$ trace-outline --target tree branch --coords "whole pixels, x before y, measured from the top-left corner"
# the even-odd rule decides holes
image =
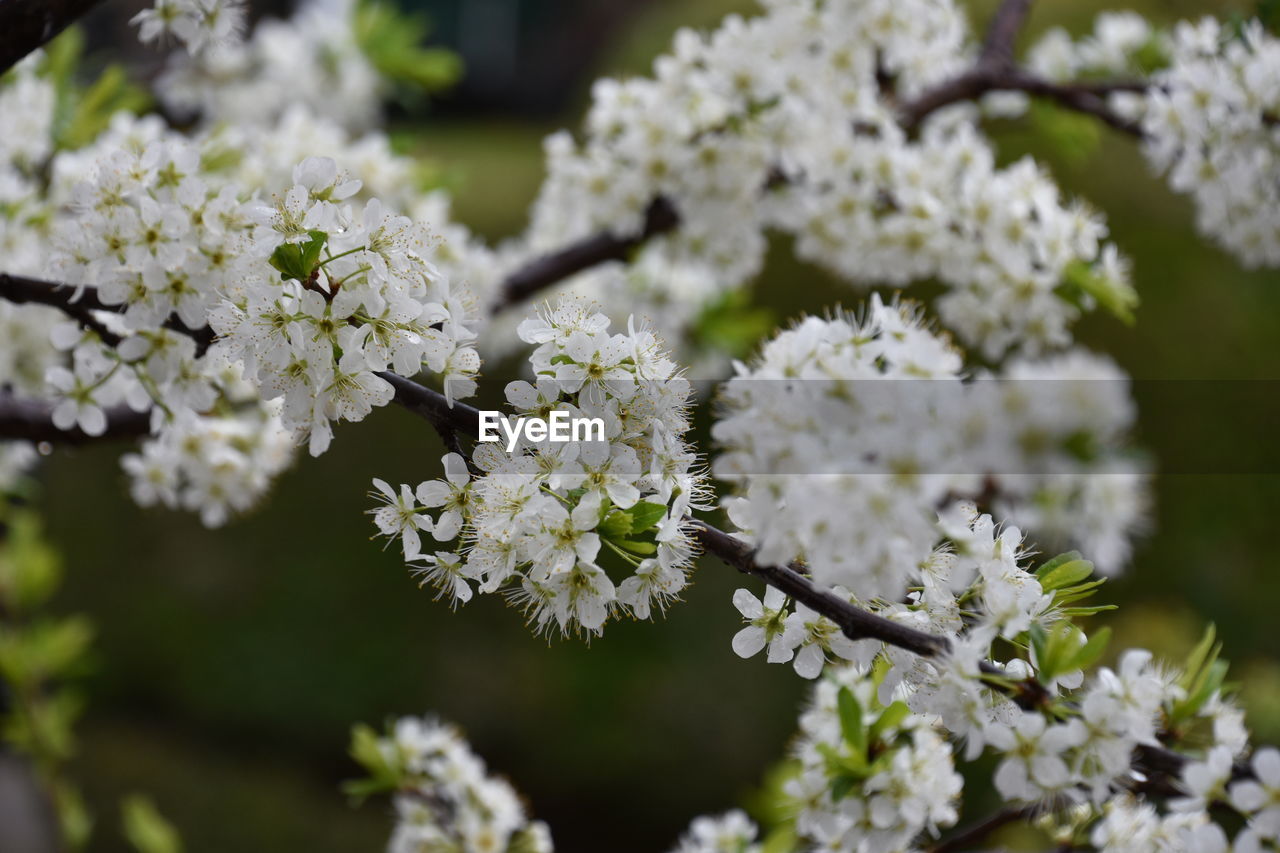
[[[8,70],[25,57],[51,40],[90,9],[103,0],[3,0],[0,4],[0,50],[0,75]]]
[[[984,39],[983,47],[978,61],[978,65],[1008,66],[1014,62],[1014,47],[1030,10],[1032,0],[1004,0],[993,16]]]
[[[59,309],[77,322],[84,328],[98,335],[108,346],[117,347],[123,338],[108,329],[92,314],[92,310],[115,310],[102,305],[93,288],[84,288],[80,298],[75,298],[75,286],[0,273],[0,298],[16,304],[38,304]]]
[[[859,607],[814,584],[798,566],[769,566],[758,562],[749,544],[703,521],[690,518],[694,536],[704,550],[730,566],[762,580],[837,624],[845,635],[854,640],[871,639],[930,658],[950,651],[949,639],[911,628]],[[52,425],[50,404],[43,401],[26,400],[0,390],[0,439],[77,444],[108,438],[133,438],[149,434],[150,414],[120,407],[107,411],[108,427],[104,436],[86,436],[80,429],[61,431]],[[465,403],[448,401],[445,395],[392,372],[378,372],[378,376],[393,386],[395,403],[431,423],[452,451],[461,452],[458,433],[475,439],[479,435],[480,410]],[[73,287],[0,274],[0,299],[48,305],[68,311]],[[1135,750],[1135,770],[1177,779],[1187,759],[1166,747],[1142,745]],[[1044,688],[1030,678],[1007,692],[1024,709],[1038,708],[1046,699]],[[76,305],[85,310],[104,310],[93,289],[87,287]],[[983,674],[1003,676],[1003,669],[989,662],[982,662]],[[1241,763],[1233,769],[1233,778],[1247,778],[1252,771]],[[189,330],[184,326],[179,330],[194,337],[207,334],[209,329]]]
[[[1141,127],[1112,110],[1106,100],[1108,95],[1117,92],[1142,92],[1148,87],[1143,81],[1086,82],[1061,84],[1043,78],[1017,65],[1013,56],[1016,40],[1029,12],[1031,0],[1005,0],[991,20],[979,58],[967,72],[933,86],[899,107],[900,125],[909,133],[915,133],[929,116],[937,110],[960,102],[975,101],[992,92],[1019,92],[1053,101],[1062,107],[1095,117],[1116,130],[1138,138],[1145,136]]]
[[[134,439],[150,434],[150,411],[137,412],[126,406],[119,406],[106,409],[107,429],[101,436],[90,436],[77,427],[69,430],[61,430],[52,423],[53,406],[46,401],[23,398],[0,389],[0,440],[40,442],[77,445],[116,439]]]
[[[606,231],[587,237],[546,255],[537,258],[510,274],[504,281],[499,299],[491,309],[495,313],[527,299],[536,293],[573,275],[608,261],[627,261],[635,249],[654,236],[672,231],[678,226],[680,219],[678,212],[672,203],[663,196],[657,196],[648,206],[643,227],[638,234],[620,237]]]

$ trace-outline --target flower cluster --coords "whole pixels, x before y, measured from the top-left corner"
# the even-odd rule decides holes
[[[208,318],[222,345],[256,377],[265,399],[282,398],[285,426],[310,433],[311,454],[323,453],[331,439],[331,420],[361,421],[374,407],[386,405],[393,397],[392,385],[375,374],[389,370],[411,377],[425,368],[443,377],[447,393],[463,397],[472,393],[480,362],[467,327],[468,304],[423,256],[423,248],[432,238],[427,230],[369,200],[359,215],[342,202],[358,192],[359,182],[348,177],[329,158],[308,158],[294,170],[294,186],[271,204],[256,207],[253,247],[260,257],[255,276],[223,290],[223,302]]]
[[[899,124],[898,105],[972,61],[965,18],[950,0],[770,3],[764,15],[746,20],[734,16],[706,37],[682,30],[671,54],[656,60],[653,78],[598,82],[582,141],[561,133],[547,140],[548,178],[542,189],[525,242],[532,254],[599,229],[634,233],[654,198],[666,199],[680,212],[679,231],[648,243],[633,265],[640,270],[673,267],[685,272],[641,289],[645,301],[709,304],[756,273],[762,263],[767,228],[794,234],[797,253],[864,287],[934,278],[949,286],[937,309],[944,323],[991,359],[1013,350],[1031,353],[1070,343],[1069,325],[1096,297],[1076,292],[1083,276],[1098,290],[1131,299],[1126,268],[1109,245],[1101,218],[1083,204],[1066,202],[1052,181],[1029,159],[1001,169],[975,122],[978,113],[960,108],[942,112],[914,139]],[[593,298],[634,298],[629,277],[602,269],[577,285]],[[687,331],[698,312],[686,310],[670,318]]]
[[[794,779],[787,783],[786,792],[799,808],[796,824],[797,833],[813,841],[823,850],[906,850],[919,835],[954,824],[958,818],[957,804],[964,783],[954,767],[951,747],[942,731],[931,719],[911,712],[903,701],[881,705],[872,679],[857,667],[844,667],[815,686],[809,709],[800,715],[800,736],[792,750],[801,764]]]
[[[243,36],[246,14],[244,0],[155,0],[154,5],[138,13],[131,22],[139,27],[139,39],[145,43],[171,35],[180,40],[191,54],[202,54],[237,42]]]
[[[695,819],[672,853],[761,853],[763,847],[756,842],[758,830],[745,813],[739,810],[734,810],[716,817],[703,816]]]
[[[381,533],[400,538],[406,559],[421,563],[420,576],[460,603],[471,599],[473,582],[483,594],[504,590],[538,632],[582,630],[598,635],[608,617],[625,613],[644,620],[676,598],[687,583],[693,548],[687,525],[689,510],[703,506],[705,486],[696,458],[682,437],[689,427],[685,410],[691,390],[652,333],[632,322],[626,334],[609,333],[609,319],[582,303],[567,300],[521,323],[521,339],[537,346],[530,358],[536,382],[512,381],[505,390],[514,415],[545,418],[554,412],[603,422],[603,439],[572,441],[532,440],[523,432],[509,453],[494,444],[481,444],[473,455],[474,477],[463,457],[452,453],[444,459],[448,478],[395,489],[381,481],[374,481],[386,506],[374,512]],[[452,550],[420,553],[422,532],[441,542],[458,541]]]
[[[1280,203],[1280,87],[1280,41],[1253,20],[1234,33],[1208,17],[1197,23],[1179,23],[1172,40],[1170,67],[1154,76],[1143,106],[1144,148],[1153,167],[1167,174],[1171,187],[1194,198],[1199,229],[1252,267],[1280,265],[1280,250],[1276,214]]]
[[[294,436],[280,424],[279,405],[259,400],[250,385],[239,377],[239,366],[228,364],[222,372],[218,388],[226,412],[213,418],[184,411],[154,437],[143,442],[138,453],[124,455],[121,465],[130,478],[132,496],[140,506],[163,505],[171,509],[183,508],[198,513],[205,526],[222,526],[231,516],[249,511],[268,490],[275,478],[293,462]]]
[[[419,853],[423,851],[467,851],[471,853],[551,853],[553,846],[546,824],[530,820],[516,792],[508,782],[488,774],[482,760],[473,752],[457,730],[430,718],[404,717],[395,722],[387,736],[379,737],[365,727],[357,727],[352,752],[372,776],[351,786],[358,794],[388,789],[395,791],[396,826],[387,849],[392,853]]]
[[[802,560],[819,583],[851,589],[862,599],[897,600],[939,540],[936,512],[958,496],[982,497],[1018,523],[1033,523],[1047,542],[1057,538],[1101,550],[1107,571],[1119,571],[1128,555],[1128,540],[1142,512],[1142,469],[1119,454],[1134,414],[1123,375],[1106,361],[1079,351],[1041,361],[1012,361],[1001,375],[963,376],[961,354],[943,337],[927,329],[915,307],[873,299],[864,317],[809,318],[765,344],[759,357],[724,386],[713,435],[722,448],[714,463],[715,476],[736,486],[736,494],[724,501],[731,518],[759,549],[759,558],[770,565]]]
[[[1280,760],[1273,749],[1256,753],[1251,771],[1241,771],[1238,759],[1249,748],[1242,715],[1223,687],[1226,671],[1211,629],[1181,667],[1158,664],[1141,648],[1123,653],[1114,667],[1098,667],[1109,633],[1084,634],[1074,620],[1107,608],[1080,605],[1097,587],[1090,563],[1070,552],[1029,569],[1021,532],[957,506],[943,517],[949,538],[925,567],[907,602],[878,607],[880,615],[948,639],[949,652],[925,659],[891,646],[864,645],[848,664],[829,667],[800,723],[799,764],[784,789],[798,812],[794,830],[804,843],[794,848],[840,851],[918,849],[919,839],[955,822],[962,784],[952,755],[971,762],[988,752],[995,757],[992,785],[1008,803],[1033,805],[1050,817],[1049,830],[1062,843],[1090,838],[1098,850],[1227,850],[1225,832],[1212,821],[1210,806],[1231,806],[1249,821],[1235,849],[1260,850],[1277,837],[1276,791],[1280,791]],[[1139,748],[1186,750],[1177,788],[1164,813],[1124,792],[1135,789],[1134,756]],[[780,637],[778,619],[787,609],[786,598],[771,590],[760,615],[735,640],[735,649],[748,631]]]
[[[249,38],[220,45],[218,50],[196,52],[190,57],[175,56],[158,82],[158,90],[167,107],[183,114],[196,113],[206,122],[225,122],[240,126],[272,125],[280,115],[292,109],[332,119],[352,131],[376,125],[380,118],[382,97],[387,87],[358,45],[353,25],[356,0],[324,0],[301,4],[296,14],[287,20],[265,19],[257,24]],[[173,7],[178,0],[159,0],[158,5]],[[140,35],[146,40],[149,25],[144,23]]]
[[[1144,75],[1166,62],[1169,48],[1167,34],[1157,30],[1142,16],[1133,12],[1105,12],[1096,17],[1092,32],[1080,40],[1073,40],[1065,29],[1057,26],[1048,30],[1028,52],[1027,65],[1045,78],[1057,82],[1068,82],[1083,78],[1107,77],[1121,79]]]

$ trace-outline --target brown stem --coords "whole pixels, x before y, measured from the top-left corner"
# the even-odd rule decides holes
[[[78,427],[68,430],[61,430],[52,423],[53,406],[46,401],[19,397],[8,391],[0,390],[0,441],[22,441],[77,445],[110,440],[139,438],[150,434],[150,411],[137,412],[126,406],[117,406],[105,410],[107,421],[106,431],[100,436],[89,436]]]
[[[649,205],[646,211],[644,224],[640,232],[629,236],[618,236],[606,231],[588,237],[533,260],[510,274],[504,281],[499,299],[492,307],[493,314],[526,300],[536,293],[573,275],[608,261],[627,261],[634,250],[652,237],[675,230],[680,220],[679,213],[668,199],[659,195]]]
[[[1138,138],[1144,135],[1140,126],[1113,111],[1107,103],[1107,95],[1124,91],[1144,92],[1148,84],[1138,81],[1120,81],[1100,83],[1083,82],[1067,84],[1055,83],[1018,66],[1014,59],[1014,47],[1031,5],[1031,0],[1005,0],[992,19],[978,59],[969,70],[933,86],[899,107],[900,124],[910,134],[914,134],[928,117],[938,110],[957,103],[977,100],[993,91],[1019,92],[1053,101],[1062,107],[1095,117],[1116,130]]]

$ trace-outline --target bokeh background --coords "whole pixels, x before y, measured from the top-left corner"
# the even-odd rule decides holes
[[[99,631],[79,754],[71,770],[104,823],[112,823],[120,795],[145,790],[183,832],[189,851],[368,851],[382,847],[391,824],[383,802],[353,808],[338,789],[357,769],[344,757],[349,725],[409,713],[433,712],[461,725],[490,765],[511,778],[566,851],[661,851],[669,848],[692,815],[752,803],[763,776],[785,750],[805,688],[788,668],[737,659],[728,647],[739,622],[729,596],[742,580],[714,561],[704,561],[685,600],[658,623],[616,624],[593,643],[536,640],[496,597],[483,597],[456,613],[416,587],[396,553],[370,541],[370,477],[413,482],[436,475],[442,450],[432,431],[406,413],[391,407],[340,431],[331,451],[290,471],[258,513],[213,532],[185,514],[139,510],[128,498],[114,448],[57,451],[40,475],[50,537],[64,555],[67,579],[56,609],[89,615]],[[1086,320],[1081,333],[1089,345],[1112,355],[1139,381],[1140,440],[1167,473],[1157,480],[1152,526],[1128,574],[1105,591],[1123,607],[1105,620],[1118,631],[1113,649],[1137,642],[1176,656],[1190,647],[1207,621],[1216,622],[1260,739],[1280,738],[1280,576],[1276,572],[1280,505],[1280,416],[1270,380],[1280,378],[1280,274],[1248,271],[1195,236],[1190,206],[1153,177],[1131,141],[1103,134],[1088,157],[1013,123],[996,131],[1002,158],[1042,155],[1068,192],[1085,196],[1107,212],[1115,240],[1133,257],[1142,305],[1133,328],[1103,317]],[[560,126],[577,126],[592,80],[603,74],[643,73],[680,25],[711,26],[727,12],[753,10],[748,0],[417,0],[437,23],[436,40],[462,53],[467,75],[449,95],[394,116],[396,144],[435,163],[455,193],[457,217],[492,240],[518,232],[542,176],[541,138]],[[782,243],[753,291],[780,321],[860,297],[819,271],[796,263]],[[1107,4],[1093,0],[1040,0],[1028,33],[1059,23],[1081,33]],[[1127,5],[1159,21],[1242,8],[1209,0],[1138,0]],[[100,52],[132,51],[123,21],[131,4],[116,1],[90,25]],[[114,852],[118,833],[102,831],[93,848]],[[974,2],[979,28],[994,3]]]

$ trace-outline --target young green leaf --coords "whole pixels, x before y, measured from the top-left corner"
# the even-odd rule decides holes
[[[862,715],[862,709],[857,699],[849,688],[843,686],[837,695],[837,710],[843,737],[856,754],[865,755],[867,742]]]

